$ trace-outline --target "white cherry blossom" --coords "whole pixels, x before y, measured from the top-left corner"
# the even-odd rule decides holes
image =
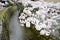
[[[44,35],[46,32],[46,30],[41,30],[40,33],[42,35]]]
[[[50,34],[50,32],[46,32],[46,36],[49,36]]]
[[[30,27],[30,22],[26,22],[26,27]]]
[[[57,20],[60,20],[60,14],[58,12],[60,12],[59,8],[60,9],[60,3],[57,3],[55,4],[55,3],[49,3],[44,1],[31,1],[31,0],[28,1],[28,0],[23,0],[21,2],[23,4],[24,7],[23,12],[21,14],[19,18],[20,20],[21,21],[21,19],[25,20],[25,23],[22,24],[26,24],[26,27],[30,27],[31,25],[30,24],[34,24],[34,26],[37,31],[40,31],[40,35],[46,35],[46,36],[49,36],[52,33],[52,29],[55,31],[57,28],[54,27],[59,27],[57,26],[59,23],[57,22]],[[31,5],[31,7],[28,6],[28,4]],[[24,15],[28,15],[24,17]],[[51,29],[51,28],[53,28]],[[28,7],[27,6],[28,6]],[[23,14],[22,14],[23,13]],[[25,18],[26,17],[26,18]]]
[[[35,25],[36,30],[41,30],[43,28],[41,26],[37,24],[38,25]]]

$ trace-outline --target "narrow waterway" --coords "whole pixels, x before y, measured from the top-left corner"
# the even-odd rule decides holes
[[[0,40],[1,40],[1,36],[2,26],[2,22],[0,18]]]
[[[22,37],[23,33],[23,30],[18,21],[18,17],[19,13],[18,11],[16,12],[15,12],[11,19],[9,26],[10,32],[10,40],[23,40],[23,35]]]

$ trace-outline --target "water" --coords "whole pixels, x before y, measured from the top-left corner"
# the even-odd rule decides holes
[[[2,26],[2,22],[0,18],[0,40],[1,40],[1,36]]]
[[[15,12],[11,19],[9,26],[10,32],[10,40],[23,40],[23,35],[22,37],[23,33],[23,30],[18,21],[18,15],[19,15],[18,11],[16,12]]]

